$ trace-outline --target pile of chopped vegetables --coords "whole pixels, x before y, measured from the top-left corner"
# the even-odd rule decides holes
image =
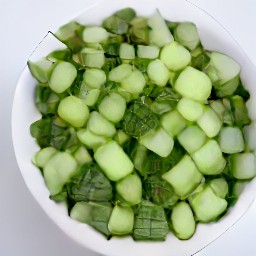
[[[165,20],[157,10],[151,17],[138,16],[132,8],[125,8],[104,19],[101,26],[79,24],[73,21],[62,27],[54,34],[67,48],[52,52],[40,61],[27,63],[32,75],[37,80],[35,104],[42,115],[41,119],[31,124],[30,131],[41,149],[33,157],[33,163],[41,170],[52,199],[57,202],[66,201],[71,218],[90,225],[107,237],[131,235],[137,241],[145,240],[164,241],[169,231],[180,239],[188,239],[193,236],[198,222],[208,223],[220,219],[236,201],[243,186],[256,175],[256,166],[255,155],[250,150],[244,139],[244,127],[251,123],[245,104],[250,95],[241,82],[239,64],[224,53],[206,51],[202,44],[195,24],[188,22],[175,22]]]

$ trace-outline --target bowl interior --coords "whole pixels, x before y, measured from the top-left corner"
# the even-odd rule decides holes
[[[49,193],[45,185],[42,175],[35,166],[31,163],[31,159],[35,152],[39,149],[29,131],[29,127],[31,123],[39,119],[40,115],[37,111],[34,104],[34,95],[35,81],[30,74],[28,68],[25,68],[18,82],[14,99],[12,122],[12,130],[14,147],[17,160],[23,177],[30,191],[46,213],[66,234],[79,243],[95,251],[106,255],[117,256],[121,255],[126,256],[135,255],[138,253],[143,256],[152,256],[161,253],[161,256],[173,255],[177,256],[182,255],[191,255],[199,251],[220,236],[234,224],[247,210],[254,200],[256,189],[256,179],[249,183],[243,192],[235,206],[229,210],[228,214],[216,223],[206,224],[199,224],[195,235],[189,241],[180,241],[170,233],[166,242],[155,243],[135,242],[130,238],[114,238],[108,241],[101,235],[88,226],[77,222],[71,219],[68,215],[65,204],[57,204],[49,199]],[[250,91],[251,97],[247,104],[252,119],[256,121],[256,112],[253,108],[253,103],[255,103],[256,95],[254,88],[256,81],[256,75],[253,65],[240,47],[226,30],[215,20],[208,14],[196,6],[185,0],[160,0],[156,1],[150,0],[110,0],[99,2],[95,4],[91,8],[87,8],[86,12],[78,16],[75,20],[84,24],[100,24],[101,20],[111,14],[116,10],[126,7],[133,7],[139,15],[150,16],[157,8],[165,18],[174,21],[192,21],[197,25],[202,43],[206,49],[222,52],[234,58],[242,66],[241,77],[248,90]],[[44,56],[52,50],[63,47],[50,33],[43,40],[33,54],[31,58],[37,59]]]

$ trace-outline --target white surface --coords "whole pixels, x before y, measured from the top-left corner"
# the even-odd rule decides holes
[[[10,125],[12,100],[17,80],[24,66],[29,55],[49,29],[53,29],[60,24],[73,17],[84,10],[90,1],[80,0],[71,1],[63,0],[49,1],[51,0],[37,1],[24,0],[14,1],[0,0],[0,29],[1,33],[0,48],[2,58],[0,75],[1,97],[0,103],[1,123],[1,144],[0,151],[2,167],[0,173],[0,180],[1,184],[0,191],[1,208],[0,215],[0,256],[26,256],[35,255],[39,256],[72,255],[78,256],[82,255],[93,256],[97,255],[76,244],[64,235],[47,217],[29,193],[19,172],[15,159],[11,142],[11,129]],[[227,1],[192,0],[211,14],[225,26],[242,46],[256,64],[256,52],[254,52],[254,44],[256,36],[253,32],[256,19],[254,13],[256,9],[256,2],[247,0],[243,1],[225,0]],[[256,254],[256,247],[253,240],[256,235],[256,205],[255,203],[246,216],[221,238],[197,255],[201,256],[224,255],[240,256],[241,255],[252,256]],[[56,13],[62,12],[61,20]]]

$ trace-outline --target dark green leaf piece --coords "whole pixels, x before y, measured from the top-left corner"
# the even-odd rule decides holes
[[[112,187],[110,182],[103,174],[97,165],[93,163],[94,164],[86,164],[82,166],[80,170],[71,180],[67,185],[68,193],[70,198],[77,202],[83,201],[87,201],[104,202],[111,200],[113,195],[112,192]]]
[[[166,220],[165,212],[163,208],[154,204],[149,201],[143,201],[141,205],[137,210],[135,217],[133,237],[134,240],[139,241],[165,241],[169,228],[168,229],[168,224]]]

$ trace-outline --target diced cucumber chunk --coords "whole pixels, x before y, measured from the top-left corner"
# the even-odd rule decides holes
[[[99,107],[98,107],[100,114],[102,114],[105,118],[114,123],[118,123],[123,118],[126,108],[126,102],[124,98],[119,94],[115,93],[110,93],[110,94],[104,97],[100,103]]]
[[[66,152],[58,152],[54,155],[53,155],[45,165],[43,169],[43,173],[45,180],[47,186],[49,190],[51,195],[55,195],[61,192],[62,189],[65,183],[75,174],[77,166],[77,162],[76,161],[71,154],[70,154]]]
[[[236,179],[250,179],[256,176],[256,158],[254,154],[252,153],[238,153],[230,156],[230,163],[231,171],[233,175]]]
[[[222,84],[223,84],[228,81],[239,75],[240,71],[240,67],[238,63],[230,57],[224,54],[217,52],[211,52],[210,55],[210,62],[206,70],[207,73],[214,83],[218,82]],[[237,86],[232,89],[229,95],[233,94],[236,89]]]
[[[174,31],[174,36],[175,40],[179,42],[181,44],[186,47],[190,50],[194,50],[200,43],[200,40],[196,25],[194,23],[188,22],[182,22],[178,24]]]
[[[75,151],[74,156],[74,157],[79,164],[83,165],[83,164],[92,162],[93,159],[92,158],[88,151],[84,146],[81,146]]]
[[[87,43],[101,43],[103,41],[108,39],[109,35],[109,33],[103,27],[99,27],[96,26],[92,27],[86,27],[83,32],[83,41]]]
[[[80,127],[84,126],[87,121],[89,117],[89,109],[87,105],[85,104],[83,100],[74,96],[68,96],[61,100],[58,107],[58,113],[61,118],[75,127]]]
[[[244,151],[245,147],[242,131],[237,127],[222,127],[219,134],[218,141],[222,152],[230,154],[238,153]]]
[[[222,154],[222,152],[219,145],[218,144],[215,140],[210,140],[199,149],[192,154],[192,157],[201,173],[207,175],[215,175],[221,173],[224,169],[226,165],[226,161]]]
[[[121,43],[120,46],[119,51],[119,55],[121,59],[130,60],[136,59],[135,58],[135,49],[133,45],[126,43]]]
[[[200,101],[204,101],[207,100],[211,93],[212,85],[212,83],[209,77],[204,73],[192,67],[186,67],[180,74],[174,84],[175,90],[183,96],[189,98]]]
[[[167,102],[155,102],[157,101],[153,102],[150,106],[150,109],[155,113],[159,115],[161,115],[167,112],[168,112],[173,109],[171,105]]]
[[[74,35],[76,28],[77,30],[78,23],[74,21],[72,21],[60,27],[56,33],[55,34],[57,37],[58,38],[62,41],[64,41],[68,39]]]
[[[119,143],[117,144],[122,145],[127,142],[130,138],[131,137],[122,130],[117,130],[116,135],[115,133],[114,139]]]
[[[94,134],[94,133],[87,129],[81,129],[77,132],[77,136],[79,140],[89,148],[94,149],[106,143],[107,142],[107,138],[106,137]]]
[[[223,178],[218,178],[211,180],[209,183],[209,184],[216,195],[221,198],[225,198],[228,193],[229,188],[228,185],[227,181]]]
[[[170,154],[172,150],[174,145],[174,141],[172,137],[162,128],[158,128],[154,130],[151,130],[144,135],[139,138],[139,142],[150,150],[162,157],[166,157]]]
[[[185,155],[171,170],[162,175],[163,180],[164,179],[172,185],[176,194],[183,198],[187,198],[185,197],[192,192],[200,183],[203,177],[203,176],[198,170],[195,164],[189,155]]]
[[[94,155],[94,157],[96,161],[109,179],[113,181],[117,181],[123,178],[129,174],[133,171],[133,164],[132,162],[123,150],[121,146],[115,141],[110,141],[105,144],[99,147],[96,151]]]
[[[70,217],[73,219],[83,223],[87,223],[91,221],[92,217],[91,212],[92,208],[90,204],[86,202],[77,202],[73,207],[70,212]]]
[[[247,180],[237,180],[234,185],[232,191],[232,195],[239,197],[245,188],[249,181]]]
[[[218,99],[220,100],[215,100],[211,101],[209,105],[210,105],[210,106],[217,114],[222,121],[224,121],[224,114],[226,110],[227,112],[227,109],[223,103],[222,100]]]
[[[207,137],[203,131],[196,125],[192,125],[194,126],[189,126],[178,135],[177,138],[179,142],[189,154],[191,154],[203,146],[207,139]]]
[[[182,69],[186,67],[190,62],[191,61],[191,57],[190,53],[187,49],[177,42],[172,42],[171,44],[165,45],[161,51],[160,55],[160,59],[169,69],[173,71],[177,71]]]
[[[147,149],[144,145],[140,144],[139,144],[134,155],[133,160],[134,165],[135,169],[139,171],[140,173],[141,174],[142,174],[142,170],[144,161],[146,157],[148,149],[147,151]]]
[[[129,7],[125,7],[127,8],[124,8],[114,13],[114,16],[118,17],[123,20],[129,23],[130,22],[136,17],[136,13],[134,9]]]
[[[113,209],[109,220],[108,227],[109,231],[114,235],[125,235],[131,233],[133,229],[134,221],[134,213],[132,208],[127,206],[122,206],[116,205]]]
[[[151,81],[159,86],[165,86],[167,83],[169,79],[169,72],[165,65],[158,59],[150,62],[147,68],[147,73]]]
[[[53,70],[49,81],[49,86],[53,91],[57,93],[61,93],[63,92],[71,86],[75,79],[77,75],[77,71],[74,65],[68,62],[59,62]]]
[[[87,127],[89,130],[97,135],[108,137],[112,137],[115,134],[116,130],[114,125],[98,112],[96,111],[92,111],[94,112],[91,112],[88,120]]]
[[[104,51],[100,49],[89,48],[87,46],[85,49],[84,47],[78,55],[78,62],[82,64],[83,66],[87,67],[96,68],[100,68],[104,65],[105,61]]]
[[[199,119],[198,118],[197,123],[200,127],[206,134],[207,136],[211,138],[216,136],[219,132],[222,126],[222,122],[218,115],[216,113],[211,107],[207,106],[206,106],[203,113]]]
[[[174,40],[172,35],[170,31],[167,26],[165,21],[158,10],[148,19],[148,25],[150,28],[149,34],[150,42],[150,43],[159,47],[162,47],[167,44],[172,42]]]
[[[121,87],[125,90],[130,93],[135,93],[133,94],[141,93],[146,85],[146,81],[144,76],[142,72],[136,69],[134,69],[130,75],[125,78],[121,81]]]
[[[109,80],[116,82],[121,82],[126,78],[132,74],[133,68],[131,65],[127,64],[122,64],[112,69],[109,73]]]
[[[129,174],[124,178],[116,183],[116,189],[117,193],[121,196],[121,198],[125,200],[125,202],[129,203],[129,205],[135,205],[140,203],[142,199],[142,184],[141,180],[139,176],[135,174]]]
[[[172,110],[168,112],[163,114],[161,117],[161,124],[164,129],[169,133],[169,135],[173,137],[179,134],[186,126],[186,120],[181,116],[177,110]]]
[[[197,121],[199,118],[203,113],[203,104],[197,101],[187,98],[184,97],[180,99],[177,105],[177,109],[182,116],[189,121]]]
[[[99,97],[101,90],[99,89],[92,89],[88,90],[82,86],[81,85],[80,93],[79,97],[83,100],[86,105],[90,107],[95,105]]]
[[[104,84],[105,84],[106,80],[106,75],[104,71],[100,69],[94,68],[89,68],[85,70],[83,77],[83,83],[90,87],[92,89],[101,89]]]
[[[207,186],[204,190],[200,192],[193,195],[189,200],[191,206],[196,216],[197,220],[201,221],[202,222],[209,222],[213,221],[225,211],[227,207],[227,201],[222,198],[218,197],[213,191],[210,186]]]
[[[39,167],[43,168],[50,159],[56,152],[57,154],[57,150],[55,148],[51,147],[45,147],[47,148],[43,148],[36,153],[33,160],[35,165]]]
[[[38,81],[42,83],[45,83],[49,81],[49,79],[52,69],[54,66],[52,62],[48,60],[44,59],[41,60],[36,62],[27,61],[29,62],[27,63],[30,71],[33,77]]]
[[[255,141],[256,135],[256,123],[254,122],[253,122],[249,125],[244,127],[243,130],[244,135],[246,143],[246,144],[249,148],[251,150],[256,150],[256,139]]]
[[[193,214],[192,209],[191,209],[189,204],[183,201],[178,203],[173,207],[171,214],[171,221],[175,234],[179,239],[186,240],[193,236],[193,235],[195,231],[196,225]]]
[[[159,47],[155,46],[138,45],[137,48],[137,56],[140,58],[150,59],[154,59],[158,58],[160,50]]]

